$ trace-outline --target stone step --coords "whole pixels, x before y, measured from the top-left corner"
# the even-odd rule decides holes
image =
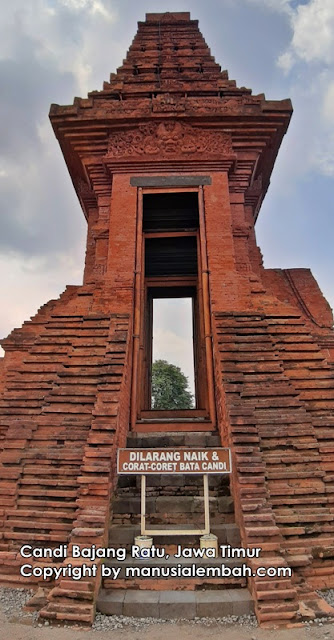
[[[136,536],[140,535],[140,525],[117,525],[113,524],[110,528],[109,535],[109,547],[125,547],[128,549],[134,544],[134,540]],[[229,524],[212,524],[210,532],[217,536],[219,545],[231,545],[231,547],[236,547],[240,546],[240,535],[239,528],[233,523]],[[166,527],[163,525],[156,525],[154,529],[161,529],[161,535],[154,535],[154,544],[157,546],[170,546],[172,541],[183,546],[199,546],[199,536],[182,534],[170,536],[165,533]],[[178,529],[183,530],[192,528],[192,525],[174,525],[173,530]]]
[[[158,514],[162,515],[167,513],[172,514],[180,513],[183,514],[189,514],[193,513],[200,514],[204,513],[204,496],[181,496],[168,496],[146,497],[146,515]],[[140,497],[117,497],[112,504],[113,515],[122,514],[136,515],[141,513],[141,501]],[[214,514],[233,513],[234,509],[233,504],[233,499],[229,496],[223,496],[219,497],[209,497],[210,512]]]
[[[156,491],[162,495],[174,495],[178,493],[185,495],[189,495],[189,490],[194,490],[198,496],[203,492],[203,476],[194,474],[190,475],[184,474],[151,474],[146,476],[146,484],[147,494],[151,495]],[[141,481],[141,477],[135,475],[119,476],[118,482],[117,497],[126,497],[128,493],[129,495],[140,495]],[[229,495],[229,479],[228,475],[209,475],[209,491],[214,493],[214,495]]]
[[[137,433],[139,434],[132,433],[128,436],[127,443],[127,447],[142,448],[188,447],[221,447],[220,435],[212,431],[208,432],[202,431],[187,431],[180,433],[164,431],[164,432]]]
[[[123,615],[137,617],[155,617],[161,619],[174,619],[181,618],[192,619],[199,617],[217,618],[232,615],[241,616],[253,613],[254,607],[251,596],[247,588],[236,588],[232,589],[189,591],[158,591],[125,589],[107,590],[101,589],[97,601],[97,610],[107,615]]]
[[[245,559],[220,557],[210,558],[183,557],[183,553],[189,554],[189,548],[191,553],[204,553],[199,547],[189,547],[189,543],[180,551],[180,547],[176,546],[173,550],[152,547],[151,552],[165,554],[162,558],[153,557],[148,559],[133,557],[129,554],[123,562],[113,559],[104,560],[102,583],[103,589],[125,589],[129,587],[133,589],[163,591],[169,590],[182,591],[186,590],[193,591],[206,588],[210,585],[219,589],[228,588],[246,587],[246,579],[242,568]],[[135,556],[135,548],[131,551]]]
[[[172,474],[151,474],[146,477],[146,489],[158,487],[162,488],[171,486],[175,489],[178,487],[186,487],[190,486],[195,487],[202,491],[203,487],[203,475],[188,475],[180,473],[176,475]],[[209,485],[209,490],[216,490],[221,489],[225,491],[225,493],[229,485],[229,479],[228,475],[208,475]],[[139,476],[135,476],[135,484],[136,488],[140,489],[141,483],[141,479]],[[120,481],[117,485],[120,486]],[[128,479],[131,476],[127,476]]]
[[[158,432],[165,433],[166,431],[171,432],[212,432],[212,423],[208,421],[187,421],[187,419],[183,419],[182,422],[176,419],[172,421],[160,421],[162,422],[146,420],[138,421],[134,427],[134,431],[138,433],[154,433]]]

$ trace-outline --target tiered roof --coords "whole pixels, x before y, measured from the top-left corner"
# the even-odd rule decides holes
[[[210,171],[215,170],[229,171],[229,183],[232,191],[245,193],[247,204],[252,206],[255,219],[267,189],[276,156],[292,112],[291,100],[267,101],[263,94],[253,96],[250,89],[239,87],[215,61],[199,29],[197,20],[191,20],[188,12],[175,13],[147,14],[145,22],[139,22],[137,33],[123,63],[104,85],[102,91],[91,91],[86,99],[76,98],[71,106],[51,105],[50,118],[86,217],[90,209],[96,207],[99,197],[110,195],[111,176],[115,171],[150,172]],[[163,159],[162,144],[166,146],[167,158]]]

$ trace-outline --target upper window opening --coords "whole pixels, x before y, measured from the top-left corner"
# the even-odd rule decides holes
[[[151,277],[178,276],[197,276],[197,240],[195,236],[187,236],[185,237],[176,237],[147,238],[145,242],[145,277]]]
[[[143,231],[165,231],[172,230],[177,231],[191,229],[197,229],[199,226],[198,201],[198,194],[194,192],[189,192],[185,193],[171,193],[145,194],[143,197]]]

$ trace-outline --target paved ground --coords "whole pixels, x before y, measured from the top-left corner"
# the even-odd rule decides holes
[[[230,627],[213,625],[209,627],[198,624],[190,624],[185,622],[173,624],[168,623],[164,624],[159,623],[137,630],[133,628],[104,632],[88,631],[77,631],[73,629],[49,628],[33,628],[25,624],[6,621],[2,613],[0,617],[0,640],[127,640],[169,640],[176,636],[180,640],[223,640],[280,640],[334,640],[334,625],[329,626],[292,629],[286,630],[266,630],[257,628],[249,629],[240,626]]]
[[[231,625],[209,621],[188,622],[184,621],[162,623],[158,622],[148,623],[144,620],[116,617],[106,619],[101,616],[97,618],[98,625],[106,627],[103,631],[97,629],[88,631],[72,628],[37,626],[36,616],[25,614],[22,610],[22,605],[27,597],[26,592],[20,592],[16,590],[0,589],[0,640],[169,640],[176,637],[180,640],[226,640],[334,640],[334,623],[315,623],[292,629],[274,630],[261,629],[256,626],[252,617],[248,617],[240,623],[240,620]]]

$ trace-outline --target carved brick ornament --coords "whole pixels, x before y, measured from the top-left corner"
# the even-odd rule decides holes
[[[186,111],[197,113],[213,113],[231,115],[235,115],[247,113],[247,109],[253,111],[260,111],[260,101],[252,96],[241,96],[226,99],[217,97],[211,98],[206,97],[204,98],[187,98]]]
[[[77,190],[78,194],[81,199],[87,206],[88,207],[96,207],[96,196],[94,192],[86,182],[80,178],[79,178],[77,182]]]
[[[111,135],[109,140],[107,157],[116,157],[114,158],[140,156],[146,155],[164,157],[178,156],[186,154],[204,154],[217,157],[233,155],[232,141],[230,135],[223,131],[217,131],[198,129],[182,122],[176,121],[163,122],[141,125],[135,130],[119,132]]]
[[[152,99],[152,106],[153,112],[181,112],[185,111],[186,107],[186,99],[183,95],[182,97],[174,96],[168,93],[165,93],[156,97]]]

